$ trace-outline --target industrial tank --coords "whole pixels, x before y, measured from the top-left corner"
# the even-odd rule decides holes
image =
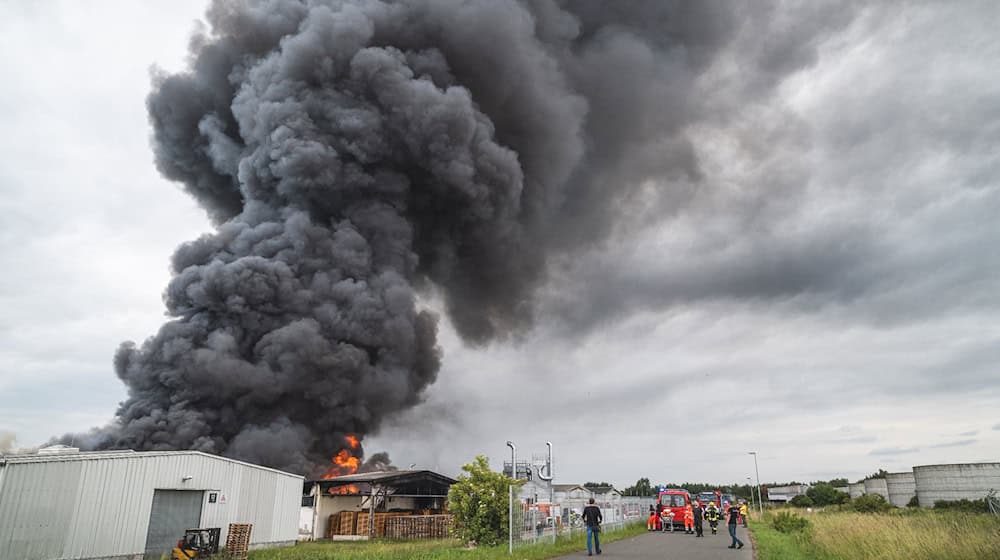
[[[865,493],[865,486],[864,482],[860,482],[856,483],[849,483],[849,494],[852,499],[854,499],[864,495]]]
[[[868,479],[864,481],[864,488],[865,494],[876,494],[882,496],[888,503],[889,499],[887,484],[885,478],[875,478],[873,479]]]
[[[929,465],[913,467],[916,490],[920,506],[925,507],[932,507],[937,500],[951,501],[965,499],[975,500],[984,498],[991,488],[1000,490],[1000,463],[970,463],[964,464]]]
[[[916,487],[914,474],[911,470],[907,472],[889,473],[885,476],[889,498],[889,502],[898,507],[906,507],[910,501],[916,494]]]

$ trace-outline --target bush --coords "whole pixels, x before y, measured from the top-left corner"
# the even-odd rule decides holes
[[[934,509],[941,510],[948,510],[959,511],[967,513],[988,513],[989,510],[985,499],[976,500],[960,499],[962,500],[952,501],[939,500],[934,502]]]
[[[814,505],[814,501],[810,497],[806,495],[797,495],[792,498],[789,502],[789,504],[795,507],[810,507]]]
[[[850,499],[848,494],[838,491],[831,484],[823,483],[818,483],[809,488],[806,495],[811,499],[814,505],[823,506],[840,504],[844,503]]]
[[[887,503],[885,499],[880,495],[876,494],[866,494],[853,500],[850,508],[857,512],[864,513],[875,513],[884,512],[893,509],[892,504]]]
[[[448,508],[454,519],[453,535],[466,543],[473,543],[490,546],[494,546],[506,540],[508,536],[509,510],[509,485],[520,486],[524,481],[516,481],[500,473],[493,472],[489,467],[488,457],[480,455],[472,463],[464,465],[462,469],[468,475],[460,475],[457,482],[450,487],[448,498]]]
[[[915,494],[908,502],[906,507],[910,508],[914,508],[919,507],[919,502],[918,498]]]
[[[782,511],[775,515],[771,523],[772,527],[776,530],[783,533],[789,533],[803,531],[809,528],[810,522],[806,519],[793,513],[786,511]]]

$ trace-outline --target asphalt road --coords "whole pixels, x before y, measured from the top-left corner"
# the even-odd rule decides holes
[[[603,555],[593,557],[603,560],[624,559],[634,560],[643,559],[723,560],[753,560],[752,545],[745,529],[740,526],[737,530],[737,537],[746,544],[742,550],[727,549],[731,542],[726,525],[720,524],[719,533],[715,535],[711,534],[706,523],[706,535],[700,538],[680,532],[666,533],[653,532],[627,539],[606,544],[602,548]],[[559,557],[562,560],[575,559],[588,556],[584,548],[582,551]]]

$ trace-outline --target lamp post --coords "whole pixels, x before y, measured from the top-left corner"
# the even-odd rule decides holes
[[[509,502],[508,520],[509,524],[508,531],[509,529],[509,554],[513,554],[513,522],[513,485],[510,485],[508,498]],[[508,440],[506,441],[506,445],[511,448],[512,464],[512,477],[515,481],[517,478],[516,465],[516,448],[513,442]]]
[[[759,472],[757,460],[757,452],[755,451],[747,452],[754,457],[755,471],[757,482],[758,502],[758,506],[760,514],[762,515],[762,495],[760,483]]]

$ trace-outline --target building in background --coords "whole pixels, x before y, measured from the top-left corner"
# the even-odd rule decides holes
[[[302,482],[301,476],[196,451],[135,452],[131,451],[83,452],[58,445],[33,454],[0,456],[0,558],[13,560],[161,558],[191,528],[221,528],[221,542],[225,542],[230,522],[253,524],[249,548],[292,545],[296,540]]]
[[[805,495],[811,486],[804,484],[795,484],[793,485],[768,487],[765,492],[766,500],[773,503],[780,502],[787,502],[796,496]]]

